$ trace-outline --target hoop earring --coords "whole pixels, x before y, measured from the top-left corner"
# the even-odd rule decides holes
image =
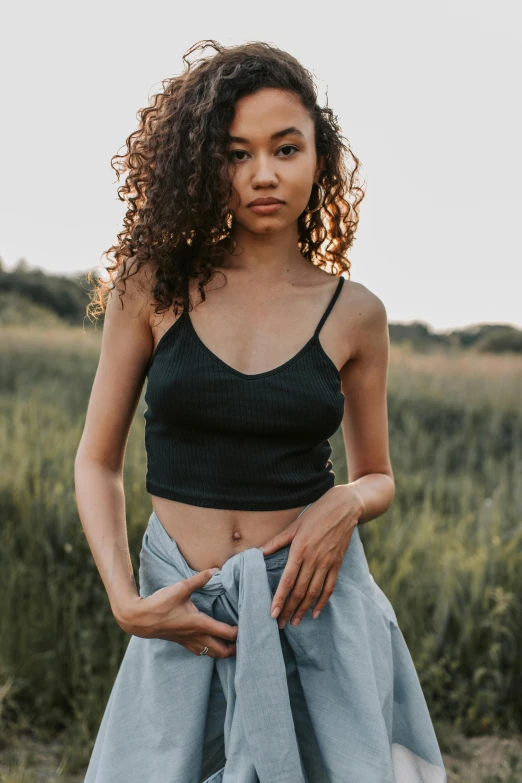
[[[325,191],[323,187],[318,183],[312,183],[317,185],[319,192],[320,198],[319,203],[315,208],[311,209],[308,206],[305,210],[306,212],[311,213],[312,213],[322,208],[324,204],[325,198]]]

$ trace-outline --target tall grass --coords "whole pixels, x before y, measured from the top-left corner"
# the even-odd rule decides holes
[[[392,348],[388,397],[391,457],[398,489],[393,504],[385,514],[360,528],[371,572],[393,605],[417,669],[433,719],[450,722],[467,734],[522,729],[521,630],[522,560],[522,357],[442,353],[419,355]],[[44,738],[63,733],[69,749],[68,769],[85,766],[110,691],[129,638],[116,624],[77,515],[72,471],[98,358],[100,330],[62,329],[36,330],[2,328],[0,362],[0,734],[30,728]],[[141,538],[152,507],[144,486],[143,396],[130,435],[125,464],[125,489],[130,546],[136,575]],[[347,481],[344,447],[340,430],[331,441],[338,483]]]

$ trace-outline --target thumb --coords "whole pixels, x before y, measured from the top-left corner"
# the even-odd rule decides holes
[[[220,570],[218,567],[205,569],[183,580],[184,585],[188,592],[191,593],[208,582],[212,576]]]
[[[289,543],[293,540],[294,534],[294,529],[290,526],[267,541],[263,546],[259,547],[260,551],[265,555],[270,554]]]

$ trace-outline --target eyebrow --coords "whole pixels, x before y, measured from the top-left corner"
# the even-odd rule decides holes
[[[272,140],[277,139],[290,134],[297,135],[305,139],[304,135],[296,126],[291,126],[282,130],[278,131],[271,135],[270,139]],[[243,137],[235,136],[229,136],[229,142],[249,143],[249,140]]]

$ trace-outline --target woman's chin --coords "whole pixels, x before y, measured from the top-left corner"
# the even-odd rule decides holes
[[[259,216],[253,220],[251,219],[243,223],[239,220],[235,219],[234,224],[237,229],[246,231],[250,233],[262,235],[269,233],[282,232],[289,229],[295,225],[295,221],[289,221],[288,218],[282,219],[275,214],[273,215]]]

